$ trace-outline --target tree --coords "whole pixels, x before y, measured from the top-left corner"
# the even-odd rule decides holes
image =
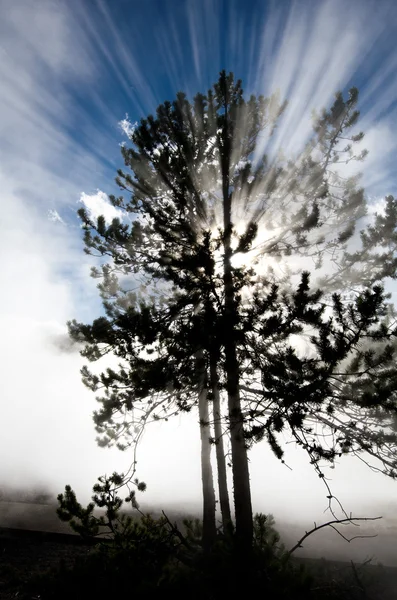
[[[171,269],[166,266],[171,263],[166,251],[173,243],[177,252],[184,244],[189,244],[188,259],[187,269],[197,281],[197,269],[206,269],[206,265],[200,265],[191,253],[196,246],[198,221],[206,211],[205,203],[195,189],[193,180],[198,178],[186,164],[186,157],[193,156],[182,130],[189,121],[189,104],[181,93],[174,105],[174,117],[178,126],[173,130],[182,155],[173,154],[168,146],[162,148],[163,152],[156,162],[160,179],[156,180],[150,169],[154,156],[149,156],[144,146],[147,135],[146,123],[142,122],[141,139],[138,145],[142,151],[140,156],[132,151],[130,158],[135,161],[137,193],[134,200],[137,208],[144,198],[163,193],[160,210],[166,209],[162,216],[148,207],[148,216],[153,218],[155,235],[150,244],[159,242],[157,258],[153,261],[145,248],[148,232],[138,220],[133,223],[131,231],[120,223],[112,222],[114,237],[106,227],[103,219],[97,222],[99,235],[105,233],[106,241],[113,237],[112,248],[105,249],[98,237],[90,238],[89,232],[90,224],[86,221],[87,228],[86,245],[99,243],[97,249],[106,253],[110,250],[113,254],[116,267],[123,266],[128,271],[124,254],[117,249],[126,242],[130,260],[134,261],[139,257],[140,263],[135,262],[135,271],[139,263],[149,275],[156,277],[159,266],[167,279],[188,291],[192,289],[192,281],[186,282],[187,277],[181,279],[175,269],[179,269],[178,258],[172,261]],[[237,531],[242,538],[252,539],[252,515],[247,458],[242,426],[241,410],[236,375],[235,342],[232,337],[226,336],[225,343],[227,357],[229,416],[231,420],[234,487]],[[216,90],[216,98],[209,93],[209,111],[211,115],[206,125],[204,117],[206,102],[203,96],[196,96],[197,135],[196,146],[198,160],[206,164],[207,170],[201,176],[216,179],[216,170],[209,165],[208,159],[215,148],[205,150],[205,141],[213,134],[217,137],[216,113],[222,105],[228,107],[229,100],[222,101],[221,95],[230,91],[227,83],[227,88]],[[227,250],[224,262],[223,282],[227,293],[226,321],[232,322],[234,313],[231,280],[231,260],[230,234],[221,243]],[[251,98],[250,103],[251,137],[260,130],[261,122],[267,119],[268,100]],[[218,146],[223,148],[222,168],[225,175],[229,158],[229,123],[227,111],[223,126],[223,138],[218,139]],[[163,145],[170,128],[167,122],[171,106],[168,102],[157,110],[166,134],[156,133],[157,144]],[[230,221],[231,207],[226,194],[227,181],[222,187],[225,201],[224,222]],[[143,243],[138,251],[132,251],[130,234]],[[172,207],[167,190],[167,186],[181,206]],[[242,101],[242,86],[237,86],[234,96]],[[173,173],[166,172],[166,163],[172,163]],[[186,202],[186,194],[190,194],[196,204]],[[115,204],[122,206],[122,199],[114,199]],[[248,138],[244,144],[248,147],[252,143]],[[150,141],[151,150],[159,150]],[[184,174],[175,180],[175,172]],[[87,216],[84,212],[80,214],[84,221]],[[213,287],[212,274],[209,283]],[[155,123],[150,116],[148,122]],[[203,258],[209,261],[204,252]],[[254,109],[258,110],[257,116]]]
[[[197,364],[192,364],[192,357],[203,350],[216,403],[216,390],[226,390],[228,405],[227,425],[231,437],[236,533],[240,546],[248,549],[252,540],[252,518],[246,436],[247,413],[241,394],[245,382],[241,364],[251,383],[259,377],[264,385],[254,401],[262,414],[264,391],[271,380],[274,394],[279,394],[281,376],[269,376],[277,366],[287,376],[271,351],[276,325],[281,329],[281,341],[302,330],[302,323],[318,329],[324,348],[332,335],[340,341],[331,366],[308,373],[307,364],[295,382],[295,391],[308,377],[320,376],[322,386],[344,356],[349,323],[338,332],[325,319],[319,295],[309,295],[306,275],[299,283],[296,293],[291,279],[278,306],[273,287],[263,301],[261,296],[280,278],[272,264],[258,273],[259,261],[281,259],[285,268],[295,257],[313,258],[320,275],[328,253],[340,253],[341,258],[331,276],[326,268],[325,281],[329,289],[338,289],[347,282],[360,286],[358,300],[371,307],[371,318],[377,320],[382,314],[385,299],[378,287],[364,297],[361,288],[383,279],[386,274],[395,277],[394,238],[397,211],[394,199],[388,198],[388,216],[363,232],[361,250],[348,252],[357,225],[366,213],[365,199],[357,177],[344,180],[337,166],[341,161],[361,160],[366,153],[355,155],[352,148],[364,135],[349,133],[358,120],[356,88],[351,89],[346,101],[339,93],[331,109],[315,119],[314,134],[298,157],[285,161],[279,152],[271,162],[259,149],[259,138],[268,129],[270,138],[285,107],[276,96],[243,98],[241,83],[222,71],[218,83],[204,96],[198,93],[192,106],[181,92],[173,103],[166,102],[158,107],[157,116],[144,119],[131,135],[132,148],[122,147],[123,158],[133,175],[119,171],[117,181],[121,188],[131,193],[131,200],[110,196],[111,203],[126,215],[125,220],[114,219],[109,225],[102,216],[94,222],[83,208],[79,212],[85,231],[86,252],[112,258],[96,275],[103,278],[102,290],[107,318],[103,323],[108,335],[106,340],[75,322],[69,328],[75,337],[88,335],[91,357],[99,357],[98,343],[120,348],[122,357],[130,361],[131,371],[122,373],[122,383],[137,398],[146,398],[156,390],[164,404],[180,394],[179,407],[191,407],[192,372],[197,374]],[[118,391],[103,401],[102,423],[110,420],[112,411],[132,408],[131,394]],[[159,355],[152,362],[141,358],[132,346],[138,322],[152,332],[144,346]],[[140,275],[153,294],[153,300],[138,301],[127,289]],[[207,325],[198,345],[193,325],[198,319]],[[232,261],[240,255],[251,256],[251,265],[237,268]],[[110,389],[120,376],[113,372],[101,382]],[[259,323],[269,350],[252,334]],[[336,296],[332,309],[338,319],[340,303],[350,298]],[[288,343],[283,350],[283,360],[296,361]],[[267,361],[252,360],[260,347]],[[161,365],[161,376],[154,385],[153,378]],[[372,319],[358,333],[366,335]],[[187,343],[182,336],[194,332]],[[169,336],[163,323],[173,328]],[[382,245],[387,249],[382,255],[378,250]],[[275,314],[268,319],[269,306]],[[142,328],[138,338],[143,343]]]
[[[124,300],[118,296],[118,306],[107,303],[110,286],[115,294],[115,287],[108,282],[101,290],[109,317],[96,319],[92,325],[80,325],[75,322],[68,323],[70,334],[77,341],[83,340],[86,344],[82,354],[93,362],[111,352],[122,360],[118,372],[109,368],[99,377],[84,367],[82,371],[84,383],[94,391],[105,389],[104,397],[98,399],[102,404],[102,409],[94,414],[97,431],[103,436],[97,439],[101,445],[111,445],[115,442],[122,450],[133,443],[135,449],[145,427],[152,420],[167,419],[173,414],[177,414],[181,411],[190,411],[193,405],[198,403],[201,438],[201,459],[204,508],[203,546],[207,549],[213,544],[216,535],[215,512],[215,500],[210,452],[210,422],[208,412],[207,371],[202,348],[203,329],[200,314],[190,320],[185,308],[192,303],[181,296],[174,296],[175,305],[163,308],[135,298],[135,306],[130,293],[127,311],[119,310]],[[132,429],[132,434],[127,445],[120,443]],[[191,400],[196,392],[198,401]],[[131,411],[140,412],[131,417]]]

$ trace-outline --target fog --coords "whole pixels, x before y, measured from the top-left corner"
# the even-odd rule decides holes
[[[312,12],[297,1],[283,15],[274,3],[266,22],[250,11],[250,3],[231,2],[227,28],[220,20],[222,2],[181,2],[181,11],[171,12],[176,3],[165,0],[152,27],[141,25],[147,16],[141,2],[132,2],[123,22],[117,22],[118,11],[126,6],[121,0],[112,14],[109,3],[98,1],[89,13],[88,3],[38,0],[35,5],[25,0],[0,1],[0,182],[1,214],[0,259],[1,387],[0,484],[19,489],[44,488],[55,497],[69,483],[86,502],[98,475],[129,469],[132,454],[98,448],[91,416],[96,404],[94,395],[82,385],[79,371],[83,362],[76,349],[67,344],[65,322],[73,317],[88,322],[100,313],[98,294],[89,272],[94,261],[84,254],[76,211],[85,195],[97,197],[97,210],[102,197],[98,189],[111,193],[123,135],[118,125],[127,112],[134,121],[181,88],[194,92],[208,88],[224,65],[257,90],[279,89],[291,99],[290,111],[275,141],[293,150],[310,132],[310,110],[328,104],[337,88],[363,84],[361,127],[367,134],[363,144],[371,153],[362,167],[370,202],[379,202],[384,194],[397,192],[395,169],[397,134],[396,129],[397,53],[388,45],[396,30],[397,10],[392,2],[378,2],[376,15],[373,2],[348,3],[319,1]],[[153,506],[172,506],[188,510],[199,510],[201,495],[198,416],[189,415],[149,427],[139,448],[137,476],[149,485],[141,501]],[[326,490],[300,450],[287,445],[285,461],[290,468],[281,465],[263,443],[252,450],[250,467],[254,509],[305,526],[328,519]],[[387,516],[383,526],[396,524],[397,483],[375,473],[357,459],[343,457],[334,470],[326,470],[334,494],[342,501],[345,509],[356,516]],[[165,63],[162,82],[150,69],[158,55]],[[213,29],[225,31],[218,47]],[[144,64],[143,44],[147,44],[150,61]],[[194,68],[182,68],[185,60]]]

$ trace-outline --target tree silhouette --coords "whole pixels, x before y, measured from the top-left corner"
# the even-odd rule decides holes
[[[95,390],[100,384],[106,389],[95,423],[116,438],[128,429],[128,414],[143,402],[143,423],[160,408],[166,419],[175,411],[191,409],[201,395],[212,400],[218,432],[214,440],[219,444],[220,396],[227,395],[227,428],[230,433],[237,540],[241,548],[250,548],[253,532],[247,446],[265,435],[279,458],[283,456],[275,435],[288,423],[294,436],[310,453],[315,465],[320,457],[333,458],[340,448],[348,449],[352,437],[345,435],[347,424],[337,425],[336,410],[327,409],[335,399],[338,410],[366,406],[371,412],[379,408],[383,416],[395,415],[392,327],[380,322],[387,316],[383,288],[372,284],[396,275],[395,245],[396,203],[392,196],[386,199],[386,213],[361,232],[360,247],[352,252],[349,243],[357,244],[354,232],[367,213],[364,192],[358,185],[359,177],[344,178],[339,165],[344,162],[363,159],[366,153],[354,154],[354,144],[362,140],[363,133],[352,133],[359,115],[356,106],[359,92],[353,87],[345,100],[340,92],[330,110],[315,118],[313,135],[299,155],[288,160],[271,148],[271,159],[262,151],[264,134],[271,136],[285,108],[276,95],[269,98],[252,96],[245,102],[241,82],[222,71],[218,82],[206,95],[198,94],[191,105],[183,93],[158,107],[156,115],[143,119],[130,137],[133,147],[123,146],[122,153],[129,172],[119,171],[116,182],[132,196],[127,200],[110,196],[111,203],[123,212],[123,220],[115,219],[109,225],[102,216],[94,221],[84,208],[78,211],[85,230],[86,252],[111,258],[92,275],[101,278],[100,289],[106,314],[90,326],[70,322],[70,335],[86,343],[83,355],[94,361],[110,351],[125,361],[118,371],[110,369],[99,377],[83,370],[84,381]],[[342,436],[337,449],[325,451],[307,429],[304,421],[322,415]],[[313,259],[313,268],[326,294],[310,293],[308,272],[294,280],[293,261]],[[307,336],[310,327],[313,358],[300,357],[291,342],[291,335]],[[380,349],[376,357],[359,348],[362,340],[378,341]],[[227,518],[222,452],[217,452],[218,470]],[[210,471],[202,477],[210,505]],[[207,427],[205,403],[202,399],[201,428]],[[334,391],[338,368],[343,370],[341,387]],[[205,433],[202,437],[203,456],[208,463],[209,452],[205,450]],[[354,353],[355,363],[344,371],[345,363]],[[237,267],[234,260],[243,256],[248,264]],[[114,421],[116,413],[127,415],[121,424]],[[375,390],[362,378],[369,373]],[[277,261],[281,261],[284,275],[277,271]],[[381,447],[387,443],[378,436]],[[326,405],[326,416],[319,410]]]

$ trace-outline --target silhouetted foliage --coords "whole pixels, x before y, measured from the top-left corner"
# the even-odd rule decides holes
[[[94,221],[85,209],[78,211],[83,224],[86,252],[111,259],[95,270],[106,314],[89,325],[69,322],[70,337],[85,344],[82,355],[93,362],[111,353],[120,359],[120,365],[97,375],[83,367],[83,381],[93,390],[104,389],[95,421],[104,444],[116,443],[121,447],[137,442],[147,422],[191,410],[204,386],[211,401],[216,390],[228,399],[226,422],[231,444],[237,538],[246,549],[252,544],[253,528],[247,453],[249,444],[266,438],[278,458],[284,457],[277,435],[288,427],[317,469],[320,457],[331,460],[345,452],[366,452],[379,459],[387,475],[395,476],[395,433],[389,429],[396,416],[395,335],[381,282],[387,276],[396,278],[396,200],[386,198],[386,212],[361,232],[361,247],[352,253],[349,243],[366,214],[366,201],[358,177],[345,179],[337,166],[345,161],[362,160],[366,152],[354,154],[354,146],[364,135],[353,131],[359,115],[357,110],[358,90],[352,87],[345,100],[339,92],[331,108],[314,117],[313,135],[296,158],[285,160],[279,152],[270,159],[264,152],[263,136],[271,137],[286,106],[277,96],[244,98],[241,82],[223,72],[213,89],[189,102],[183,93],[159,106],[155,116],[149,115],[131,134],[132,147],[121,148],[128,172],[118,171],[117,184],[131,195],[130,200],[110,196],[110,203],[121,211],[124,218],[107,223],[103,215]],[[308,271],[293,276],[293,259],[313,259],[313,273],[321,278],[322,292],[310,290]],[[325,447],[311,423],[321,422],[334,436],[330,449]],[[251,265],[237,267],[232,261],[239,255],[251,255]],[[196,362],[200,352],[207,372],[202,378]],[[283,261],[287,276],[277,273],[274,261]],[[300,352],[295,339],[308,340],[308,348]]]
[[[73,523],[73,528],[83,536],[100,539],[98,547],[85,558],[80,558],[72,569],[63,567],[32,580],[26,586],[30,593],[39,594],[43,600],[69,598],[100,599],[121,594],[144,594],[146,598],[161,598],[165,595],[175,598],[203,598],[235,597],[244,593],[252,595],[260,589],[271,600],[337,598],[355,600],[365,587],[358,566],[355,573],[360,585],[344,584],[340,579],[333,582],[327,580],[327,572],[310,573],[304,566],[295,564],[281,542],[272,515],[255,514],[254,521],[253,549],[248,561],[244,561],[230,538],[220,533],[209,554],[202,551],[202,522],[197,519],[185,519],[183,531],[164,514],[159,519],[141,512],[134,494],[129,494],[124,502],[131,503],[138,518],[122,513],[123,499],[119,494],[123,476],[115,474],[107,478],[100,478],[94,489],[93,501],[85,509],[80,505],[71,487],[66,485],[65,493],[58,496],[59,505],[58,514],[65,520]],[[105,515],[96,516],[95,511],[106,507]],[[137,481],[135,485],[143,491],[144,483]]]

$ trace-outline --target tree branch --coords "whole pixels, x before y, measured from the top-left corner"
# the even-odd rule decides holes
[[[336,519],[323,524],[318,526],[314,523],[315,527],[309,531],[304,533],[306,534],[286,553],[288,557],[297,549],[302,547],[302,542],[315,532],[328,526],[332,527],[344,540],[350,543],[353,540],[359,538],[370,538],[377,537],[377,534],[373,535],[365,535],[353,536],[352,538],[348,538],[339,531],[333,526],[336,524],[341,524],[346,523],[355,524],[354,521],[372,521],[381,519],[383,517],[379,516],[377,517],[362,517],[342,519]]]

